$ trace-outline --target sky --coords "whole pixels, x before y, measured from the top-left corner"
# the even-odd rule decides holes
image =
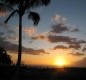
[[[23,30],[22,41],[22,50],[23,48],[22,55],[22,63],[30,65],[55,65],[59,58],[64,59],[64,60],[67,64],[69,66],[86,67],[86,8],[86,0],[51,0],[51,2],[49,6],[45,7],[42,7],[32,10],[40,14],[40,18],[41,18],[39,23],[38,26],[34,26],[32,21],[27,19],[27,15],[26,13],[23,17],[22,25],[23,27],[22,32]],[[18,19],[18,15],[16,14],[10,19],[7,25],[3,24],[4,20],[9,16],[10,12],[6,13],[0,13],[0,45],[4,47],[12,57],[12,59],[15,63],[17,59],[18,35],[18,27],[19,23]]]

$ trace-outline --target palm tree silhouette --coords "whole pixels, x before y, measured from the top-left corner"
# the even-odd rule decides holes
[[[5,12],[10,10],[14,10],[13,11],[5,21],[4,23],[7,23],[12,16],[16,13],[18,13],[19,17],[19,41],[18,54],[18,58],[16,66],[19,67],[20,67],[21,61],[22,46],[22,18],[25,13],[28,13],[28,19],[32,19],[34,23],[32,24],[37,25],[39,23],[40,19],[40,17],[38,13],[30,11],[32,9],[37,8],[43,6],[47,6],[50,2],[50,0],[0,0],[0,10],[1,12]]]

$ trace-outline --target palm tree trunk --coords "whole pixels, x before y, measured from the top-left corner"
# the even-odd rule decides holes
[[[22,17],[23,16],[19,15],[19,40],[18,53],[18,59],[17,60],[15,72],[13,77],[12,80],[19,80],[18,77],[19,79],[20,69],[21,63],[22,51]]]
[[[18,71],[17,75],[18,73],[18,77],[19,75],[21,63],[22,51],[22,15],[19,15],[19,40],[18,53],[18,58],[16,66],[17,66]]]
[[[23,16],[19,15],[19,40],[18,53],[18,57],[17,64],[15,65],[20,66],[21,65],[21,61],[22,53],[22,17]]]

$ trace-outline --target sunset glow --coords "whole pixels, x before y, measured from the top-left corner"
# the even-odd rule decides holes
[[[39,14],[40,16],[40,20],[38,25],[33,25],[33,20],[31,19],[28,20],[28,18],[27,14],[29,15],[27,9],[22,19],[22,57],[21,64],[30,65],[51,65],[61,67],[67,66],[68,67],[73,67],[71,66],[78,67],[86,67],[86,26],[86,9],[85,11],[86,5],[86,0],[52,0],[50,4],[46,7],[41,7],[31,8],[30,10]],[[10,10],[8,13],[6,10],[6,14],[4,11],[4,13],[0,12],[0,46],[6,49],[7,53],[10,55],[13,62],[14,63],[16,63],[18,58],[18,54],[19,38],[19,17],[18,15],[14,13],[13,17],[11,17],[8,22],[7,18],[11,14]],[[14,9],[12,10],[18,10],[18,5],[13,7]],[[4,23],[7,19],[8,23],[6,24],[4,24]],[[23,0],[26,1],[33,1],[35,0]],[[1,1],[3,2],[5,0],[1,0],[0,3]],[[40,1],[40,0],[36,0],[36,1]],[[14,0],[12,1],[16,2]],[[43,0],[41,0],[41,1],[45,1]],[[1,8],[0,10],[2,10]],[[2,9],[2,6],[1,7]],[[74,14],[71,14],[72,13]]]
[[[64,58],[64,57],[61,56],[57,58],[55,62],[56,65],[60,67],[67,66],[67,62]]]

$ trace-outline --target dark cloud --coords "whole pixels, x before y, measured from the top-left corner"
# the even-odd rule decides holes
[[[70,53],[70,55],[77,56],[83,56],[85,54],[78,52],[74,53]]]
[[[59,36],[53,35],[49,35],[48,37],[48,41],[52,43],[59,42],[71,43],[72,42],[76,40],[76,38],[71,38],[67,36]]]
[[[31,48],[28,48],[22,47],[22,52],[26,54],[36,55],[45,54],[50,54],[44,51],[46,50],[41,49],[35,50]],[[9,45],[9,42],[6,42],[5,50],[6,49],[8,51],[15,52],[13,53],[18,52],[18,45],[10,43]]]
[[[60,49],[67,49],[67,47],[62,45],[59,45],[55,47],[54,46],[53,50]]]
[[[86,44],[86,41],[84,40],[78,40],[74,39],[76,40],[70,42],[68,48],[71,49],[71,48],[77,50],[81,49],[82,47],[81,43],[82,44]],[[82,49],[82,51],[83,51],[83,50]]]
[[[66,31],[70,30],[66,27],[68,26],[63,25],[65,24],[59,23],[55,25],[52,25],[51,29],[53,29],[49,32],[56,33],[61,33],[65,31]]]
[[[31,48],[23,48],[23,51],[27,54],[37,55],[44,54],[49,54],[49,53],[42,49],[35,50]]]
[[[78,40],[74,39],[76,40],[70,42],[68,47],[69,49],[73,49],[77,50],[82,49],[82,44],[86,44],[86,41],[82,40]]]
[[[74,62],[72,66],[77,67],[86,67],[86,58],[81,59],[83,60],[79,60],[75,62]]]
[[[78,50],[81,48],[80,44],[70,44],[68,48],[72,48]]]
[[[84,40],[77,40],[77,38],[72,38],[68,36],[64,36],[50,35],[45,36],[47,35],[38,35],[33,37],[30,39],[35,40],[43,40],[47,41],[51,43],[58,43],[62,42],[68,44],[69,45],[68,48],[72,48],[76,50],[77,50],[81,49],[82,45],[80,44],[86,44],[86,41]]]
[[[12,43],[8,41],[5,41],[5,38],[0,38],[0,46],[5,48],[6,50],[11,51],[15,51],[16,53],[17,50],[18,45],[17,47],[17,45]]]
[[[67,25],[70,24],[66,22],[67,20],[68,19],[58,14],[54,16],[52,20],[56,22],[57,24],[52,25],[51,27],[51,31],[49,32],[56,33],[62,33],[66,31],[73,32],[78,32],[80,30],[78,28],[72,27],[75,25]]]
[[[4,38],[0,38],[0,46],[5,48],[6,50],[10,52],[17,53],[18,51],[18,45],[16,44],[14,44],[8,41],[4,41],[6,40]],[[31,48],[22,47],[22,52],[26,54],[41,55],[39,54],[50,54],[45,51],[46,50],[40,49],[36,50]]]

